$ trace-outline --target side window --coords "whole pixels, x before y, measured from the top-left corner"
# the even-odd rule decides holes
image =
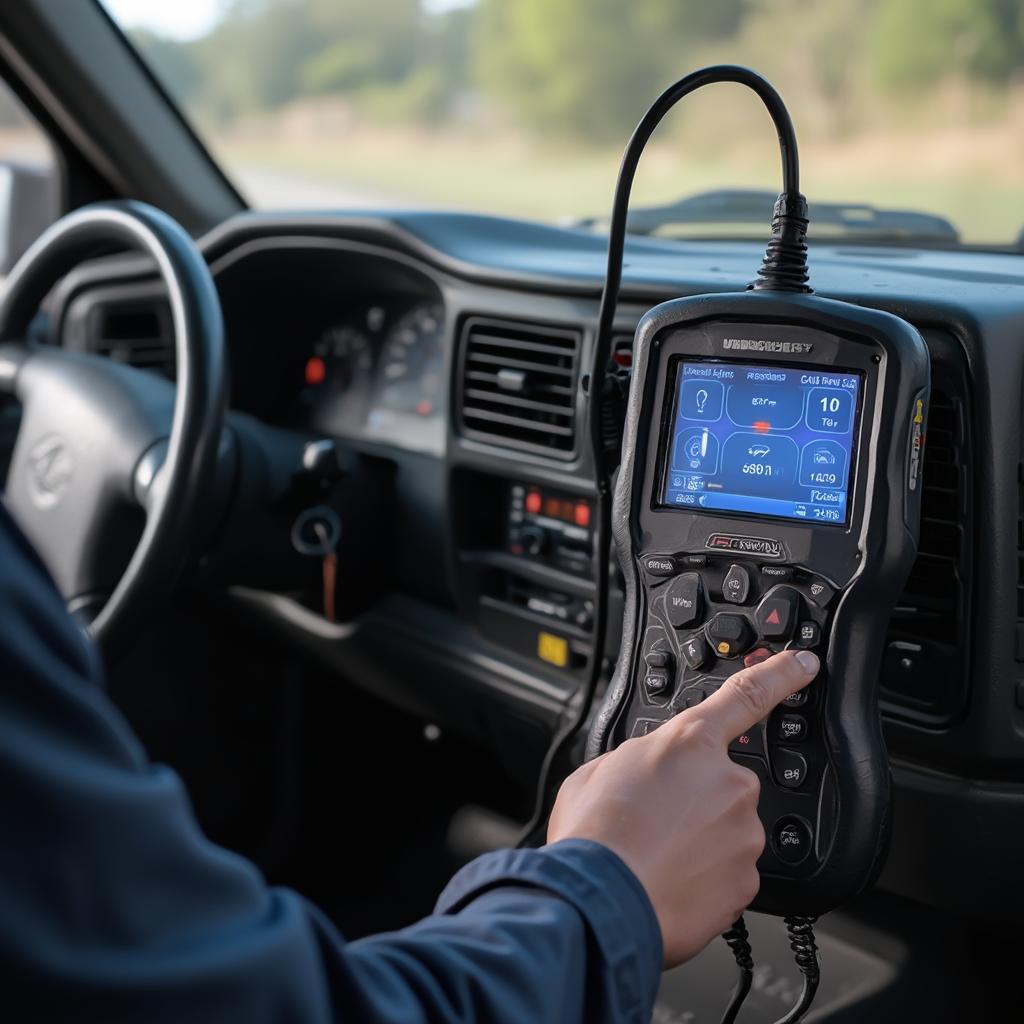
[[[59,166],[55,152],[47,136],[5,83],[0,79],[0,275],[7,274],[16,261],[41,232],[60,216],[62,191]]]

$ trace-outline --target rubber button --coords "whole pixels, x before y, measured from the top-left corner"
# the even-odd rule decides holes
[[[649,577],[662,578],[677,575],[678,567],[674,556],[667,554],[649,554],[641,556],[640,561],[644,571]]]
[[[646,692],[651,696],[657,696],[664,693],[668,689],[669,683],[669,677],[667,673],[660,671],[649,671],[645,678],[644,683]]]
[[[729,751],[736,753],[763,756],[764,752],[763,732],[762,727],[758,724],[731,741],[728,746]]]
[[[820,607],[826,608],[832,600],[835,595],[835,590],[823,578],[813,576],[808,586],[808,591],[812,600]]]
[[[811,830],[805,822],[796,818],[783,818],[775,823],[772,834],[774,850],[781,861],[790,865],[796,865],[804,861],[810,853],[812,842]]]
[[[790,587],[780,586],[770,591],[760,603],[755,613],[755,618],[759,635],[765,639],[778,640],[787,640],[792,634],[799,605],[799,593]]]
[[[726,602],[737,604],[746,604],[750,589],[750,575],[742,565],[732,564],[729,569],[724,579],[723,586],[723,597]]]
[[[683,657],[688,667],[692,669],[700,669],[710,658],[710,648],[704,637],[696,634],[684,641],[681,646]]]
[[[706,634],[713,651],[723,658],[739,657],[749,649],[753,641],[754,637],[750,622],[746,616],[723,612],[717,614],[707,625]]]
[[[758,647],[744,656],[743,661],[744,666],[748,668],[761,663],[772,656],[772,651],[764,647]]]
[[[797,630],[794,646],[803,649],[816,647],[820,642],[821,638],[821,631],[820,627],[816,622],[808,620],[800,623]]]
[[[778,739],[784,742],[802,742],[807,738],[808,730],[808,721],[802,715],[794,714],[784,714],[779,720],[777,733]]]
[[[649,670],[661,670],[671,673],[673,659],[671,653],[666,651],[651,651],[646,656],[646,663]]]
[[[807,687],[788,696],[782,700],[781,704],[787,707],[800,707],[806,704],[809,696]]]
[[[701,578],[695,573],[687,573],[674,580],[665,593],[665,607],[668,620],[676,628],[683,628],[692,624],[698,620],[702,611],[702,601]]]
[[[801,753],[783,748],[778,748],[772,758],[775,781],[784,788],[793,789],[799,788],[804,782],[807,774],[807,762]]]

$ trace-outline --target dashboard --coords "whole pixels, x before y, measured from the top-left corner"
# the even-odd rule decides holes
[[[587,232],[482,216],[415,212],[359,215],[243,214],[201,239],[223,304],[232,372],[232,424],[240,433],[260,431],[281,449],[317,437],[336,441],[348,472],[339,507],[348,546],[339,551],[339,576],[360,599],[341,622],[327,622],[296,580],[256,571],[286,548],[293,512],[273,503],[266,540],[246,546],[244,574],[225,561],[222,583],[239,608],[352,683],[491,746],[515,778],[530,780],[596,656],[614,664],[619,638],[612,627],[605,652],[593,651],[593,472],[585,436],[583,377],[589,362],[604,268],[605,241]],[[1024,385],[1024,257],[1010,254],[856,246],[813,244],[810,281],[818,293],[898,313],[922,330],[932,358],[933,399],[923,473],[924,517],[920,555],[890,625],[881,675],[885,725],[898,791],[893,850],[882,885],[933,905],[994,919],[1024,911],[1024,894],[1001,852],[1024,820],[1024,555],[1021,399]],[[770,380],[753,352],[739,366],[679,361],[673,385],[671,452],[660,493],[662,502],[844,524],[861,390],[855,371],[821,375],[797,368]],[[164,296],[138,260],[119,258],[81,267],[51,296],[48,340],[173,374]],[[761,243],[632,239],[614,332],[616,362],[628,367],[632,334],[642,313],[667,297],[743,289],[761,261]],[[963,885],[949,886],[951,864],[973,866]],[[619,592],[611,600],[610,623],[622,615]]]

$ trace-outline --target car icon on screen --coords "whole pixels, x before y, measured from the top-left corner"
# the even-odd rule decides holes
[[[763,457],[771,452],[770,446],[763,444],[756,444],[750,446],[747,451],[748,455],[755,457]]]
[[[836,455],[827,449],[819,449],[813,453],[813,462],[817,465],[834,465],[836,462]]]

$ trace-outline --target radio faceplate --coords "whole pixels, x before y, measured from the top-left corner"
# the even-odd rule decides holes
[[[658,726],[673,715],[697,705],[737,670],[787,647],[806,647],[819,652],[823,669],[811,686],[730,746],[731,757],[757,773],[763,786],[759,809],[768,839],[761,862],[762,886],[755,908],[781,913],[822,914],[859,891],[880,867],[889,812],[889,775],[877,712],[877,674],[887,620],[914,556],[920,497],[917,479],[929,377],[927,351],[917,330],[894,317],[809,296],[746,293],[678,300],[648,312],[638,330],[623,453],[613,515],[616,543],[628,590],[622,656],[587,746],[589,757]],[[835,484],[824,497],[804,473],[804,456],[820,448],[834,456]],[[743,471],[770,462],[773,472]]]

